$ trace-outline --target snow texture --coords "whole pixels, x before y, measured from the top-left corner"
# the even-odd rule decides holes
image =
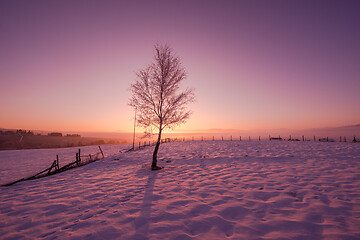
[[[360,239],[360,143],[260,141],[190,141],[161,144],[159,155],[159,165],[166,167],[158,171],[149,171],[153,147],[148,147],[141,150],[109,156],[100,161],[56,175],[0,188],[0,233],[2,239]],[[28,155],[28,151],[14,151],[17,159],[22,153]],[[40,156],[50,150],[37,150]],[[1,165],[5,162],[1,154]],[[7,156],[12,156],[10,150]]]

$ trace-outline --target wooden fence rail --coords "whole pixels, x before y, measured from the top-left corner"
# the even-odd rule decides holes
[[[56,156],[56,160],[53,161],[50,167],[37,173],[36,174],[26,178],[22,178],[13,182],[11,182],[7,184],[1,185],[4,186],[10,186],[19,182],[23,181],[36,179],[44,177],[66,171],[70,169],[78,167],[83,166],[92,162],[94,162],[104,158],[104,155],[102,150],[100,146],[98,146],[100,152],[97,153],[92,155],[90,154],[81,156],[80,153],[81,153],[80,148],[76,154],[76,158],[75,161],[68,164],[60,168],[59,165],[59,158],[57,154]],[[81,160],[81,157],[85,158],[83,159],[85,160]]]

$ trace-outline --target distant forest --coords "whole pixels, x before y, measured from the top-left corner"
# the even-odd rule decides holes
[[[117,139],[107,139],[87,137],[83,137],[79,134],[67,134],[65,135],[60,132],[51,132],[46,135],[40,134],[41,133],[36,134],[30,130],[25,130],[20,129],[16,130],[0,130],[0,150],[32,149],[49,148],[58,148],[71,147],[93,145],[114,144],[118,144],[121,142]]]

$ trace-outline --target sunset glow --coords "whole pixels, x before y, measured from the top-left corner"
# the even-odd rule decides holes
[[[181,59],[188,75],[184,85],[195,89],[196,102],[190,105],[193,114],[189,121],[175,130],[179,132],[202,131],[209,129],[239,129],[243,130],[288,128],[295,129],[346,126],[360,123],[359,93],[360,39],[360,1],[129,1],[15,1],[0,1],[0,81],[1,85],[0,104],[1,113],[0,128],[71,131],[131,132],[133,124],[134,111],[127,105],[130,95],[129,88],[135,78],[135,72],[151,63],[154,43],[168,43]]]

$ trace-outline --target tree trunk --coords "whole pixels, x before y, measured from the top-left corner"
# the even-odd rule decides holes
[[[161,141],[161,137],[162,129],[160,128],[158,136],[158,138],[153,154],[153,159],[151,169],[153,170],[157,170],[161,169],[161,168],[157,166],[157,155],[158,151]]]

